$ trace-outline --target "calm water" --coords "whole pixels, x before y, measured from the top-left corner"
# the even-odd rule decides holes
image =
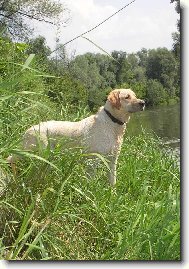
[[[180,155],[180,104],[175,104],[177,105],[166,106],[155,108],[146,109],[145,111],[134,114],[132,116],[128,125],[128,133],[132,135],[140,133],[142,129],[143,128],[149,132],[153,132],[159,137],[163,140],[163,143],[173,149],[176,154]]]

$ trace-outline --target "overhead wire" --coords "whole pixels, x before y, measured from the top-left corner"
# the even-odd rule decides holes
[[[77,39],[90,32],[94,30],[103,24],[117,14],[132,4],[137,0],[132,0],[132,1],[125,5],[121,8],[105,19],[101,22],[99,23],[95,26],[83,33],[75,37],[68,41],[63,44],[62,45],[64,46]],[[57,48],[51,52],[51,54],[59,49],[59,47]]]

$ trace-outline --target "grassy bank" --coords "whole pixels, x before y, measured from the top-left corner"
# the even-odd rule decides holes
[[[94,178],[89,179],[85,171],[85,161],[79,149],[65,151],[62,155],[58,149],[52,152],[47,149],[41,156],[50,163],[33,156],[25,156],[24,162],[18,164],[18,175],[14,178],[11,172],[2,164],[4,175],[0,179],[6,179],[6,185],[0,199],[1,215],[0,227],[1,241],[1,259],[64,260],[180,260],[180,224],[179,170],[173,158],[165,153],[159,148],[157,140],[145,134],[134,137],[126,137],[120,158],[118,169],[118,180],[115,191],[109,187],[105,174],[105,164],[101,164]]]

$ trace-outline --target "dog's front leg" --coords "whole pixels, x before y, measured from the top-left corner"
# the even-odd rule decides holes
[[[109,174],[109,181],[112,187],[113,186],[116,184],[116,174],[117,158],[119,157],[115,156],[111,156],[109,159],[110,163],[109,164],[110,169]]]

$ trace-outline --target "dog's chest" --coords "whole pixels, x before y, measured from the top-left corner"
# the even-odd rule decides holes
[[[125,128],[119,128],[119,125],[117,129],[116,129],[114,125],[107,126],[103,124],[98,124],[98,128],[94,127],[90,129],[86,137],[87,137],[87,145],[90,152],[96,152],[102,154],[114,154],[120,151],[121,145],[123,140],[123,136]]]

